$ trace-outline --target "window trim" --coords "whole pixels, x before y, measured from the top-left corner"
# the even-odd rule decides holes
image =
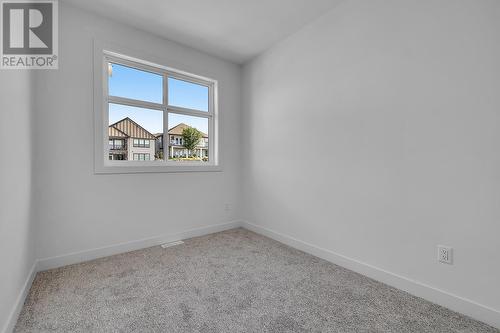
[[[100,41],[94,39],[94,130],[95,134],[94,157],[94,172],[98,174],[119,173],[188,172],[222,171],[219,136],[220,120],[218,106],[218,82],[219,81],[157,64],[168,62],[164,59],[151,59],[151,56],[142,55],[137,51]],[[164,151],[164,160],[140,161],[109,161],[107,157],[109,152],[108,129],[108,103],[114,103],[164,111],[164,131],[163,135]],[[168,113],[174,113],[205,118],[209,119],[209,162],[195,161],[187,161],[179,162],[168,160],[168,152],[170,148],[170,142],[168,138]],[[164,100],[162,104],[154,103],[108,95],[108,64],[111,62],[158,74],[163,73],[163,82]],[[172,106],[168,106],[168,76],[197,84],[201,84],[209,88],[209,112]]]

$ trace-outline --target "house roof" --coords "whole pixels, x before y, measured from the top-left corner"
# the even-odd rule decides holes
[[[155,136],[134,121],[128,117],[127,117],[109,126],[109,128],[114,128],[107,131],[113,131],[117,130],[125,135],[125,136],[134,138],[145,139],[149,139],[153,140],[156,139]]]
[[[188,125],[183,123],[181,123],[169,129],[168,134],[173,135],[182,135],[183,130],[186,128],[192,127]],[[200,131],[202,133],[202,137],[204,138],[208,138],[208,135]]]
[[[110,138],[113,137],[125,138],[129,136],[127,135],[123,132],[117,128],[110,126],[108,128],[108,135]]]
[[[148,131],[142,127],[134,121],[128,117],[127,117],[113,124],[108,127],[108,137],[115,137],[126,138],[128,137],[144,139],[155,139],[163,135],[163,133],[157,133],[153,134]],[[181,123],[171,128],[168,132],[169,135],[177,135],[181,136],[184,129],[191,127],[185,123]],[[203,138],[208,138],[208,135],[200,131]]]

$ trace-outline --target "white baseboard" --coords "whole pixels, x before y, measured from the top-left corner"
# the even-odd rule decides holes
[[[201,236],[243,226],[241,221],[234,221],[227,223],[219,224],[203,227],[191,229],[182,232],[164,235],[121,243],[99,248],[76,252],[58,256],[41,259],[38,260],[38,271],[42,271],[46,270],[83,262],[116,254],[137,250],[158,245],[165,243],[177,241],[189,238]]]
[[[376,267],[371,265],[305,242],[281,233],[247,222],[243,222],[242,226],[247,229],[263,235],[290,246],[361,274],[414,295],[430,301],[488,324],[500,329],[500,311],[459,296],[394,273]]]
[[[10,333],[13,331],[18,319],[20,313],[23,307],[26,298],[28,294],[33,282],[37,272],[37,260],[35,260],[23,286],[16,300],[13,308],[7,319],[7,320],[1,332],[4,333]]]

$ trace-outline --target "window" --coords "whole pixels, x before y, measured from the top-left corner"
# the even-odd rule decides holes
[[[139,147],[146,148],[150,148],[150,140],[144,139],[134,139],[133,143],[133,147]]]
[[[189,159],[195,159],[207,162],[209,159],[209,119],[195,116],[181,115],[169,112],[168,119],[169,124],[172,124],[173,131],[179,132],[184,131],[184,128],[197,128],[197,140],[194,144],[190,145],[189,142],[181,137],[175,139],[175,144],[170,148],[168,156],[169,160],[174,161],[185,161]]]
[[[169,77],[168,80],[169,105],[197,110],[208,112],[209,96],[209,88],[206,86],[193,83]]]
[[[101,78],[100,82],[96,79],[96,87],[102,86],[102,90],[94,89],[97,95],[103,92],[100,104],[97,108],[96,126],[96,172],[103,173],[126,172],[213,171],[220,170],[218,160],[218,119],[216,98],[217,81],[190,74],[108,51],[100,45],[96,49],[95,57],[103,58],[102,66],[96,66],[97,78]],[[104,153],[98,142],[106,142]],[[136,163],[146,161],[149,163]]]
[[[163,97],[163,90],[162,75],[136,69],[132,67],[122,65],[118,63],[114,63],[110,62],[108,66],[109,74],[109,96],[116,96],[124,98],[156,103],[162,103]]]
[[[120,150],[124,149],[124,141],[119,139],[110,139],[109,142],[109,149],[112,150]]]
[[[125,155],[121,154],[109,154],[109,160],[126,160],[126,159]]]
[[[148,153],[134,153],[133,156],[133,160],[136,161],[149,161],[150,159],[150,154]]]

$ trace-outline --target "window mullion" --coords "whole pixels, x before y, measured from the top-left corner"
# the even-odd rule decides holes
[[[136,107],[155,110],[162,110],[164,107],[164,105],[155,103],[138,100],[115,96],[108,96],[108,103],[117,104],[128,106]]]
[[[213,117],[213,113],[185,108],[172,106],[167,106],[167,110],[172,113],[187,115],[198,117],[207,118]]]
[[[163,75],[163,121],[164,125],[163,136],[163,157],[165,162],[168,162],[168,158],[170,151],[170,145],[168,131],[169,131],[168,114],[168,73],[164,72]]]

